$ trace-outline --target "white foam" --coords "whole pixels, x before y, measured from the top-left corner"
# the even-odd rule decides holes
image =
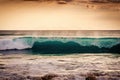
[[[11,39],[0,39],[0,50],[4,50],[13,49],[22,49],[31,48],[31,46],[25,43],[23,40],[19,39],[15,40]]]

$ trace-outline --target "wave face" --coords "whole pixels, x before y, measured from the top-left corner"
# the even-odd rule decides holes
[[[72,53],[85,52],[83,53],[92,52],[115,52],[119,53],[120,45],[119,47],[120,42],[120,38],[74,38],[58,37],[16,37],[18,38],[4,39],[0,39],[0,50],[15,50],[13,49],[19,50],[26,49],[30,49],[35,52],[46,53]]]

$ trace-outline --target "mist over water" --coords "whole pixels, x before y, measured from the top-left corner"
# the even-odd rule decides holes
[[[4,39],[6,37],[4,36],[9,37],[16,36],[20,36],[24,37],[24,36],[39,37],[89,37],[87,38],[92,37],[98,38],[101,37],[114,37],[119,38],[120,36],[120,30],[1,30],[0,33],[1,38],[3,36]]]

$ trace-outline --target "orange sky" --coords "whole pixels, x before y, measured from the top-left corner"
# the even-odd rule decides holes
[[[22,3],[23,2],[19,3],[14,3],[4,4],[0,5],[0,30],[120,30],[120,22],[119,24],[120,18],[120,12],[116,11],[97,10],[92,10],[88,9],[80,8],[80,6],[71,5],[67,4],[63,5],[57,5],[53,3],[49,4],[45,3],[38,3],[40,4],[33,2],[28,2]]]

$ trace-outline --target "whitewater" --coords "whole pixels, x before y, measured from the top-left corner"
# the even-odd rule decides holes
[[[119,31],[1,31],[0,34],[0,73],[1,73],[0,77],[4,79],[8,78],[8,79],[12,80],[13,79],[17,80],[19,79],[28,80],[26,79],[35,80],[41,79],[39,80],[45,80],[42,78],[46,78],[44,79],[49,80],[51,79],[45,79],[48,77],[52,77],[52,79],[50,80],[58,80],[58,79],[62,80],[66,79],[67,80],[87,80],[88,77],[93,77],[97,80],[119,80],[120,68],[119,69],[120,63],[119,65],[120,59],[120,35]]]
[[[96,48],[96,50],[100,49],[99,51],[101,52],[102,49],[102,51],[103,52],[107,50],[103,50],[104,49],[108,49],[112,48],[112,47],[120,44],[120,38],[101,38],[103,37],[99,38],[88,38],[80,37],[82,38],[78,37],[19,37],[5,38],[1,37],[3,38],[0,38],[0,50],[18,50],[31,49],[38,52],[38,51],[42,52],[41,51],[43,52],[47,50],[50,51],[52,50],[57,51],[59,52],[60,50],[66,52],[66,50],[73,49],[75,50],[72,52],[85,52],[83,51],[82,50],[86,50],[87,48],[87,50],[92,49],[94,48],[94,52]],[[79,50],[79,49],[83,49],[81,50]]]

